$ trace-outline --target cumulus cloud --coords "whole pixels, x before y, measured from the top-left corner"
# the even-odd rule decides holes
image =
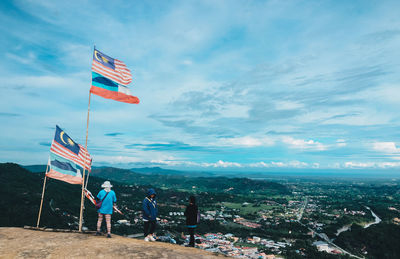
[[[397,147],[395,142],[376,142],[374,143],[373,144],[373,148],[376,152],[377,151],[385,153],[398,153],[400,152],[400,148]]]
[[[311,167],[310,164],[309,164],[305,162],[295,160],[293,161],[286,162],[276,161],[266,162],[260,161],[262,162],[253,163],[249,164],[250,167],[257,168],[306,168]]]
[[[224,161],[220,160],[214,163],[206,163],[202,162],[202,163],[190,161],[174,160],[151,160],[150,163],[153,164],[169,166],[178,166],[193,167],[208,168],[212,167],[213,168],[230,168],[234,167],[238,168],[243,166],[240,164],[241,163]]]
[[[365,168],[364,169],[370,168],[371,169],[376,168],[383,169],[392,168],[396,168],[400,167],[400,162],[358,162],[348,161],[350,162],[345,162],[344,165],[345,168],[350,168],[357,169],[357,168],[361,169]]]
[[[322,151],[327,149],[327,146],[319,142],[312,140],[294,139],[296,138],[286,136],[282,138],[283,143],[290,145],[288,146],[290,147],[298,149],[313,150]]]
[[[224,168],[231,167],[241,167],[243,166],[239,163],[235,162],[229,162],[220,160],[215,163],[202,163],[201,165],[205,167],[213,167],[217,168],[220,167]]]

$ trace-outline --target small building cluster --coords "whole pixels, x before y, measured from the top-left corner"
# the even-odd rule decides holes
[[[263,252],[260,252],[258,247],[265,247],[279,254],[281,253],[280,249],[284,248],[291,245],[290,243],[282,242],[274,242],[273,240],[269,240],[263,239],[259,237],[248,238],[244,244],[248,243],[248,245],[243,245],[243,241],[241,246],[236,244],[240,239],[232,234],[228,234],[224,235],[221,233],[208,233],[201,236],[196,234],[196,247],[209,251],[224,254],[231,257],[240,258],[267,259],[282,258],[278,255],[274,254],[267,254]],[[185,244],[188,244],[189,240],[189,236],[187,235]],[[257,245],[256,247],[253,245]]]

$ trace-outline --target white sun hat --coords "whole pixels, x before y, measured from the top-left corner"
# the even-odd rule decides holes
[[[109,188],[113,187],[110,182],[111,181],[106,181],[100,186],[103,188]]]

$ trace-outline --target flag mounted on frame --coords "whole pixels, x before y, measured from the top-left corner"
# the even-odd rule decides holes
[[[67,182],[71,184],[82,184],[82,175],[81,173],[83,169],[90,171],[91,169],[91,162],[92,160],[89,153],[84,147],[77,143],[72,140],[62,129],[56,126],[56,131],[55,136],[50,149],[50,162],[49,167],[50,169],[46,175],[48,177],[56,179]]]
[[[131,94],[130,89],[126,86],[132,82],[132,76],[130,71],[122,61],[110,57],[101,52],[96,49],[94,49],[93,59],[92,64],[92,83],[90,91],[92,93],[108,99],[112,99],[117,101],[135,104],[140,103],[139,99]]]

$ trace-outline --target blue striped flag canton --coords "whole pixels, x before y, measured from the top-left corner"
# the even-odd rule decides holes
[[[94,51],[93,58],[95,60],[103,65],[112,69],[115,70],[115,66],[114,59],[99,51],[95,49]]]
[[[80,149],[79,145],[72,140],[62,129],[57,126],[56,127],[56,131],[54,140],[59,144],[70,150],[72,152],[76,154],[77,156],[79,153]]]

